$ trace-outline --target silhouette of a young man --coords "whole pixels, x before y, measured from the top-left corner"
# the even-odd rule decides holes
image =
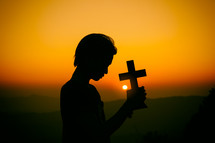
[[[88,83],[92,79],[97,81],[103,77],[104,75],[108,73],[108,67],[112,62],[113,57],[117,52],[113,40],[109,37],[105,35],[101,34],[90,34],[83,38],[78,45],[76,50],[75,57],[74,65],[76,68],[73,74],[71,79],[62,87],[61,92],[61,112],[63,124],[63,143],[110,143],[110,135],[119,128],[126,119],[131,113],[134,110],[138,108],[142,105],[146,95],[145,91],[138,91],[137,94],[133,95],[132,98],[128,98],[116,114],[108,120],[105,120],[105,117],[103,107],[103,103],[100,98],[100,95],[94,86]]]

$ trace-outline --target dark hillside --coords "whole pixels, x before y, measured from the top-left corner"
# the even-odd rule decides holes
[[[62,126],[60,113],[59,110],[59,99],[55,98],[39,96],[29,96],[29,97],[1,98],[0,103],[1,119],[0,117],[1,125],[1,129],[3,132],[2,137],[10,142],[35,143],[45,143],[49,142],[56,143],[60,143],[61,141]],[[155,99],[147,99],[148,108],[146,109],[135,111],[132,118],[127,120],[119,130],[113,134],[112,139],[112,143],[136,143],[148,140],[152,140],[152,138],[163,139],[168,140],[172,140],[181,139],[183,131],[186,125],[194,114],[198,111],[199,106],[204,98],[200,96],[189,96],[187,97],[175,97]],[[108,118],[116,112],[123,103],[124,101],[119,100],[105,103],[105,109],[106,117]]]

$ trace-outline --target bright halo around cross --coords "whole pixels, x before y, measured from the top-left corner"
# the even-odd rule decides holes
[[[122,88],[123,90],[127,90],[128,86],[127,88],[127,85],[123,85]]]

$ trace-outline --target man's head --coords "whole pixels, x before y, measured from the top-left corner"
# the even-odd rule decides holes
[[[111,64],[113,57],[117,52],[117,50],[115,46],[114,47],[114,42],[112,38],[103,34],[97,34],[93,33],[86,36],[80,41],[76,49],[75,56],[74,66],[85,68],[89,74],[91,79],[98,80],[104,76],[104,74],[107,74],[108,70],[108,66]]]

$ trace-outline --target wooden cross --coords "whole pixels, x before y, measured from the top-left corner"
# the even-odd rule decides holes
[[[128,72],[127,73],[123,73],[119,74],[120,81],[123,80],[131,79],[130,80],[131,86],[131,90],[136,90],[138,87],[137,79],[138,77],[142,77],[146,76],[146,72],[145,69],[140,70],[136,71],[135,72],[134,61],[132,60],[128,61],[127,60],[127,64]]]

